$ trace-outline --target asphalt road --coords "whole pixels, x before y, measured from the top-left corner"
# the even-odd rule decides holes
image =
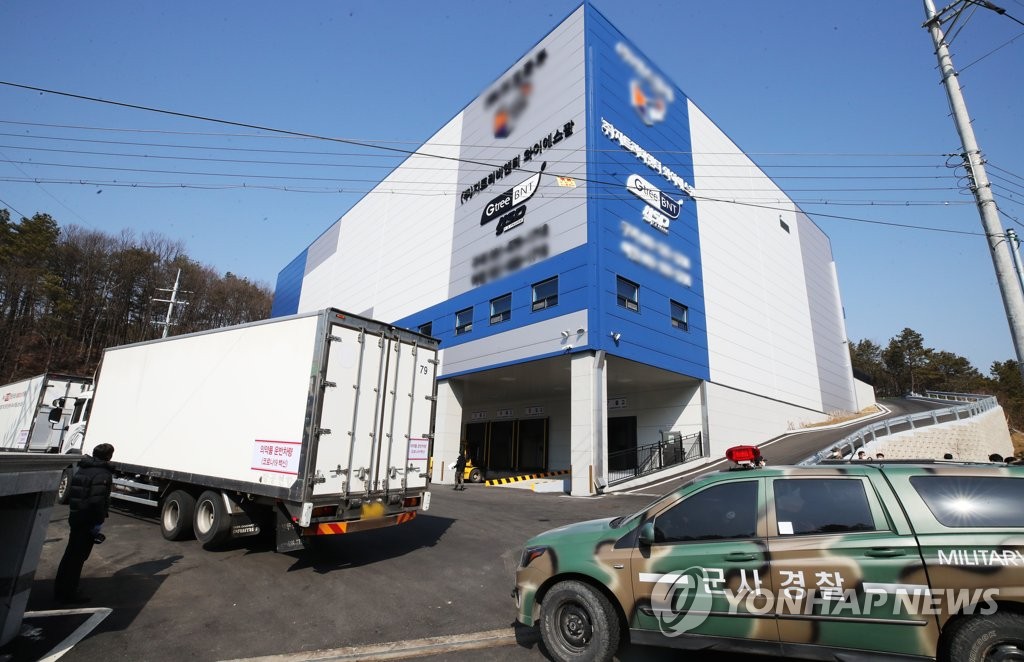
[[[326,538],[315,550],[285,554],[274,553],[272,539],[261,537],[237,541],[218,551],[205,551],[198,542],[165,542],[147,510],[116,510],[103,528],[108,541],[96,547],[84,570],[82,592],[93,598],[89,606],[110,607],[112,614],[91,634],[61,658],[64,662],[106,661],[214,661],[277,655],[297,660],[293,654],[449,635],[455,636],[514,627],[515,609],[509,594],[524,541],[536,533],[571,522],[632,512],[650,503],[652,493],[667,493],[677,482],[624,494],[581,498],[470,484],[464,493],[442,486],[435,487],[430,511],[399,527]],[[52,580],[67,540],[67,507],[55,508],[30,598],[29,611],[53,609]],[[523,630],[518,644],[473,651],[452,650],[419,659],[429,660],[545,660],[534,632]],[[849,429],[803,433],[772,443],[764,452],[774,465],[801,459],[847,433]],[[621,650],[619,660],[675,659],[673,652],[632,645]],[[687,656],[696,661],[721,662],[734,657],[708,653]],[[890,404],[896,416],[926,405],[900,402]]]

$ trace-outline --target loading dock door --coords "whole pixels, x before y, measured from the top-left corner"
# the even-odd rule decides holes
[[[518,435],[518,456],[517,469],[523,471],[544,471],[547,466],[547,425],[548,419],[526,419],[518,421],[519,426]]]
[[[469,452],[469,457],[475,467],[479,467],[486,468],[487,457],[486,448],[486,441],[488,424],[485,422],[467,424],[466,429],[466,446]]]
[[[514,470],[514,446],[516,421],[506,420],[504,421],[495,421],[490,423],[490,447],[488,468],[500,471]]]

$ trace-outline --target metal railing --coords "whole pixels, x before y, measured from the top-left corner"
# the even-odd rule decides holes
[[[913,394],[909,397],[927,400],[941,400],[964,403],[956,406],[889,419],[861,428],[801,461],[798,465],[813,465],[831,457],[836,448],[842,458],[849,458],[872,441],[899,432],[911,431],[921,427],[964,420],[988,411],[998,406],[998,402],[994,396],[945,392],[926,391],[924,395]]]
[[[658,442],[608,454],[608,484],[611,485],[644,475],[703,456],[703,449],[700,432],[684,436],[681,432],[661,431],[662,440]]]

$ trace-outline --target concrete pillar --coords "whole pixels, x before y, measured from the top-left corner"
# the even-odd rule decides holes
[[[462,418],[463,413],[461,385],[449,380],[438,381],[437,388],[436,415],[433,448],[433,465],[431,481],[441,484],[454,484],[454,472],[449,467],[457,459],[462,439]]]
[[[596,489],[607,484],[607,384],[605,356],[603,351],[595,353],[579,353],[571,356],[570,444],[572,477],[571,492],[572,496],[588,496],[596,493]]]

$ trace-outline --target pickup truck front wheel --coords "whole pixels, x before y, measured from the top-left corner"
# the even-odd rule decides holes
[[[561,662],[577,661],[604,662],[611,660],[619,645],[620,624],[612,605],[603,594],[586,584],[575,580],[566,580],[552,587],[544,598],[541,607],[540,631],[545,647],[552,658]]]
[[[950,662],[1006,662],[1024,660],[1024,616],[1007,612],[1001,612],[986,616],[981,616],[969,618],[956,624],[948,642],[946,660]]]

